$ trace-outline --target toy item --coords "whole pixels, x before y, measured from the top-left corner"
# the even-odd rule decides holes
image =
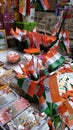
[[[20,56],[17,52],[11,51],[10,51],[7,56],[7,60],[12,63],[16,63],[18,60],[19,62]]]

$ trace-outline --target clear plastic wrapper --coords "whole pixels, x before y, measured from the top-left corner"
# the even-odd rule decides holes
[[[5,125],[6,130],[42,130],[40,129],[45,127],[46,129],[47,130],[48,130],[49,127],[48,126],[46,122],[46,117],[45,113],[41,113],[35,108],[31,106],[29,107],[27,107],[29,108],[25,110],[15,118],[12,120],[10,121],[12,122],[8,122],[6,126]]]
[[[0,109],[4,108],[6,106],[17,99],[19,96],[15,93],[17,92],[14,92],[11,88],[7,87],[1,90],[0,91]]]

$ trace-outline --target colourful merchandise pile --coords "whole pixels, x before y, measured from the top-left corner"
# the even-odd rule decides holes
[[[57,39],[56,34],[58,33],[59,29],[56,32],[56,28],[52,33],[51,36],[46,35],[37,33],[38,32],[28,32],[25,30],[21,30],[17,28],[15,32],[12,28],[11,30],[11,34],[15,36],[15,38],[20,40],[21,41],[27,41],[26,44],[28,44],[28,48],[23,48],[23,52],[25,53],[22,59],[19,63],[19,65],[23,73],[22,74],[18,73],[17,75],[18,81],[19,86],[22,88],[27,96],[27,98],[38,102],[39,108],[41,112],[45,112],[47,115],[48,119],[48,123],[51,129],[55,130],[56,129],[63,129],[67,126],[70,130],[71,129],[73,128],[73,120],[72,116],[73,112],[73,92],[72,81],[73,71],[71,65],[71,63],[68,63],[65,58],[65,56],[69,54],[69,38],[68,31],[65,31],[61,30]],[[40,52],[40,54],[36,53],[35,52],[34,48],[36,48],[37,52]],[[24,46],[25,47],[25,42],[23,42]]]
[[[53,31],[50,36],[36,32],[35,31],[31,32],[26,30],[22,30],[16,27],[16,28],[15,32],[12,27],[10,31],[10,32],[19,42],[20,46],[22,46],[23,55],[21,59],[19,54],[19,57],[17,61],[16,59],[16,63],[10,62],[14,59],[8,60],[8,57],[12,58],[13,55],[15,60],[16,57],[12,54],[16,52],[8,53],[7,56],[7,63],[9,63],[13,65],[18,64],[18,65],[21,70],[21,72],[19,72],[12,67],[12,69],[10,66],[10,72],[14,72],[14,75],[11,77],[16,77],[18,85],[18,87],[22,89],[25,94],[27,99],[33,102],[34,101],[36,107],[36,103],[37,103],[39,111],[35,108],[31,106],[25,98],[18,96],[17,96],[16,100],[12,95],[14,94],[8,93],[12,91],[5,91],[7,90],[6,88],[4,92],[10,97],[8,98],[12,100],[4,100],[3,104],[4,103],[8,103],[9,101],[12,102],[8,104],[8,106],[3,107],[0,112],[0,124],[7,130],[35,130],[33,129],[40,130],[48,130],[48,129],[52,130],[56,130],[68,128],[71,130],[73,129],[73,80],[72,82],[73,75],[73,71],[70,59],[68,59],[69,49],[69,37],[68,32],[67,30],[63,30],[57,26]],[[4,69],[8,70],[9,72],[9,67],[8,69],[4,63],[3,68],[3,69],[1,73],[2,79],[6,84],[1,84],[1,91],[6,87],[5,85],[7,84],[8,88],[10,83],[12,79],[10,78],[4,77],[5,73]],[[7,83],[6,80],[6,79],[8,79]],[[4,71],[4,76],[3,74]]]
[[[53,66],[54,62],[52,62],[52,66],[50,65],[48,63],[50,62],[50,58],[49,60],[48,58],[47,66],[43,66],[43,60],[41,60],[35,56],[34,55],[32,59],[32,55],[24,54],[24,58],[23,59],[21,63],[20,61],[20,65],[22,69],[24,77],[21,83],[20,82],[22,78],[21,76],[19,77],[18,75],[18,83],[22,89],[23,89],[27,96],[27,98],[32,100],[33,102],[33,97],[35,102],[37,101],[39,105],[39,108],[41,112],[45,112],[50,119],[53,124],[53,129],[59,128],[58,129],[62,126],[62,123],[65,123],[71,130],[73,126],[73,120],[72,116],[73,112],[73,89],[72,85],[73,85],[72,79],[73,75],[73,71],[70,65],[68,64],[66,64],[62,66],[60,64],[62,64],[63,64],[64,60],[64,58],[62,63],[61,60],[62,59],[58,59],[56,63],[55,61],[55,65],[56,64],[60,66],[54,71],[53,72],[55,66]],[[51,68],[52,72],[50,72],[50,71]],[[58,62],[61,63],[59,64],[58,64]],[[28,61],[29,59],[30,61],[30,62]],[[60,60],[60,62],[58,61]],[[38,60],[38,64],[37,62]],[[38,69],[37,67],[38,65]],[[50,66],[50,70],[49,67]],[[30,58],[27,58],[28,57]],[[44,60],[44,57],[43,58]]]

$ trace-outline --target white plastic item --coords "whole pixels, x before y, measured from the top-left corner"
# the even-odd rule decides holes
[[[27,22],[34,22],[35,10],[35,8],[30,8],[30,14],[31,15],[27,16],[26,20],[27,18]]]

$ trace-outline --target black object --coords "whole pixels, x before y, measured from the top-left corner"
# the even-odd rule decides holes
[[[29,46],[28,45],[28,41],[27,40],[21,41],[20,41],[16,39],[16,45],[20,51],[24,51],[23,50],[28,48]]]
[[[0,126],[0,130],[7,130],[2,126]]]

